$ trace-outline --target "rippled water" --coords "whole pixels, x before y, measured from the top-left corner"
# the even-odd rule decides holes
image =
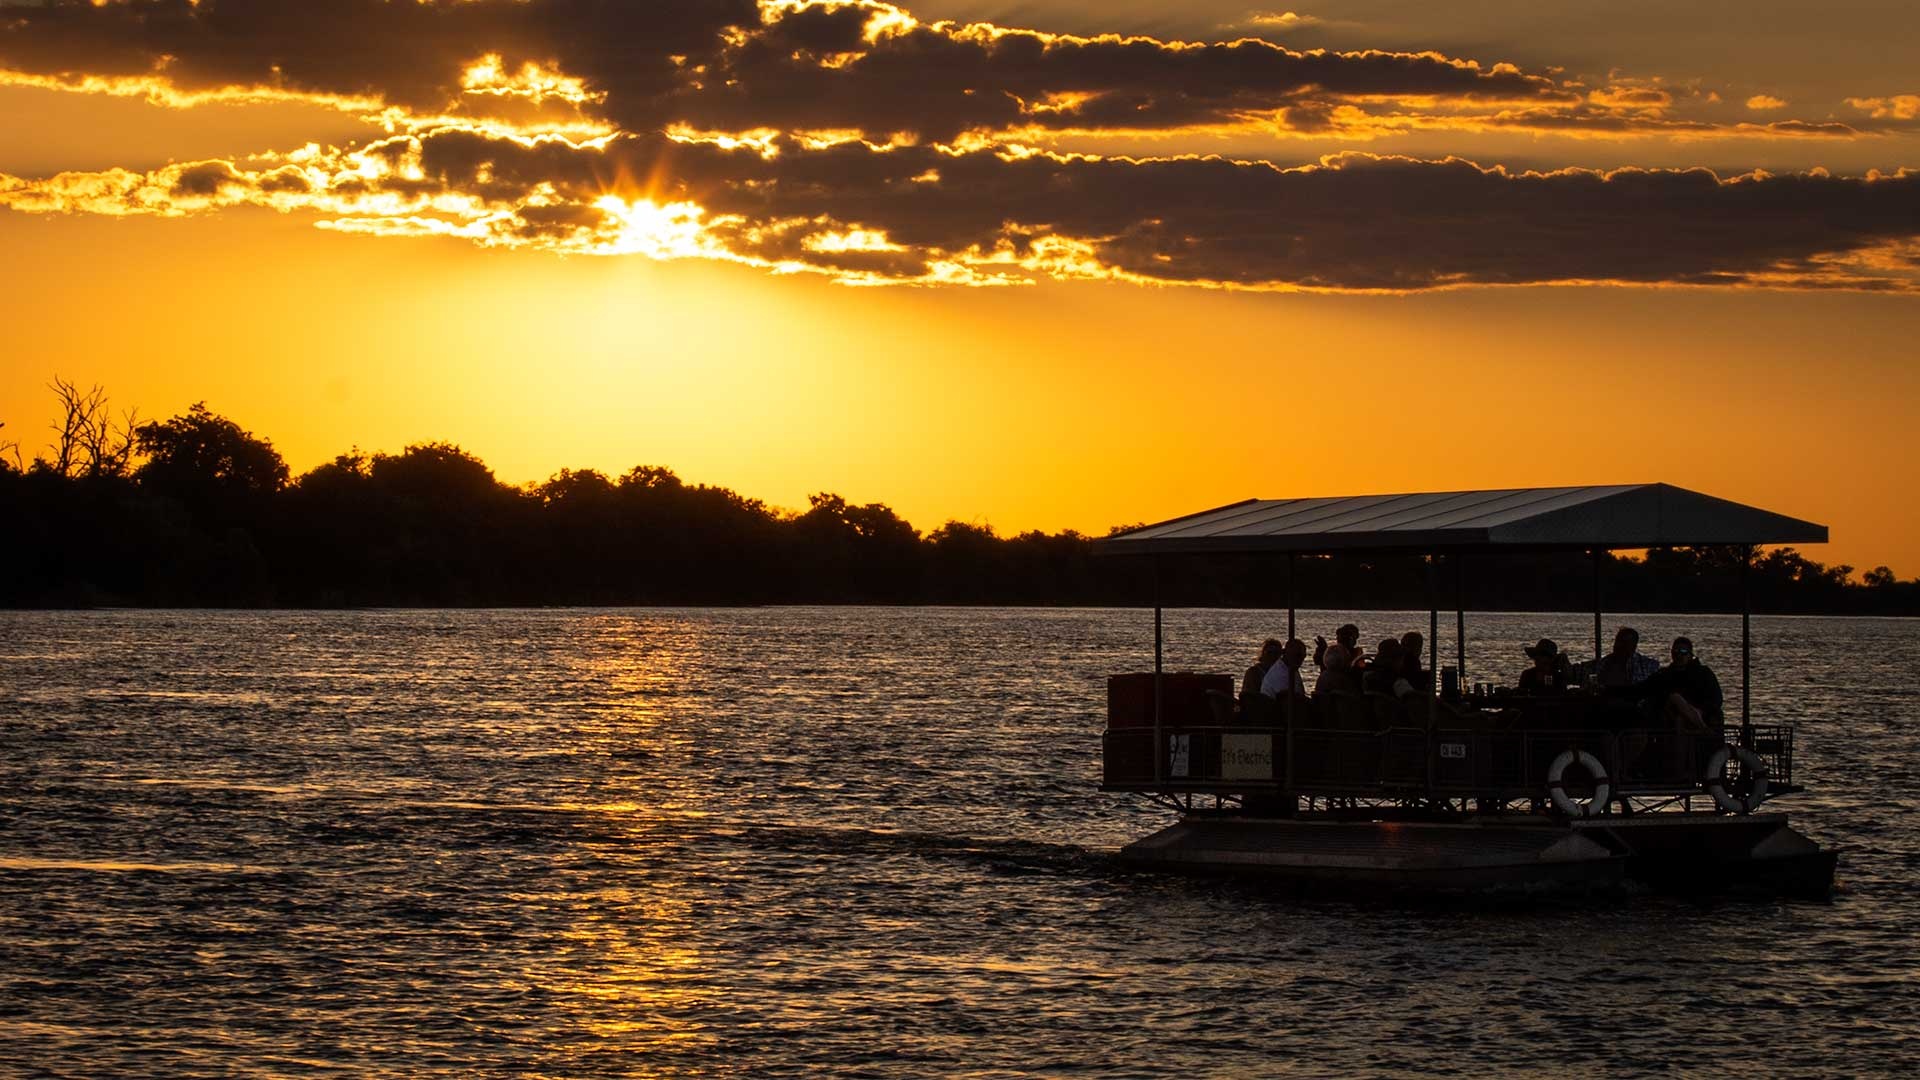
[[[1843,853],[1836,901],[1691,903],[1644,895],[1547,904],[1418,906],[1290,897],[1259,886],[1121,873],[1110,853],[1167,820],[1145,802],[1096,792],[1104,674],[1150,663],[1151,619],[1144,612],[1075,610],[767,609],[761,610],[300,613],[0,613],[0,1070],[39,1075],[669,1076],[696,1075],[1592,1074],[1863,1075],[1905,1070],[1920,1056],[1920,946],[1915,945],[1920,625],[1890,620],[1756,619],[1755,718],[1800,721],[1798,825]],[[1276,624],[1271,613],[1179,611],[1167,615],[1169,666],[1237,672]],[[1471,618],[1470,680],[1517,673],[1531,639],[1592,640],[1581,617],[1490,615]],[[1649,644],[1688,631],[1736,698],[1738,619],[1635,617]],[[1369,641],[1426,618],[1360,614]],[[1303,612],[1302,632],[1328,631],[1346,616]]]

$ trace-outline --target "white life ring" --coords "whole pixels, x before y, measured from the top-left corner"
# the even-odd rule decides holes
[[[1747,748],[1723,744],[1716,750],[1707,763],[1705,775],[1705,789],[1720,809],[1729,813],[1752,814],[1769,796],[1769,778],[1762,758]],[[1744,774],[1751,780],[1750,791],[1744,799],[1733,797],[1726,789],[1725,769],[1730,755],[1736,757],[1742,765]]]
[[[1561,753],[1550,765],[1547,778],[1547,789],[1555,808],[1568,817],[1579,818],[1597,817],[1606,812],[1610,796],[1610,782],[1602,762],[1587,751],[1569,749]],[[1585,804],[1573,798],[1566,791],[1562,780],[1566,769],[1577,761],[1593,778],[1594,794]]]

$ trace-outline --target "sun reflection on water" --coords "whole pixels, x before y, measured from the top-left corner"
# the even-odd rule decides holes
[[[1033,1075],[1256,1074],[1296,1057],[1330,1073],[1415,1075],[1440,1058],[1503,1074],[1590,1052],[1593,1034],[1564,1008],[1575,996],[1604,1005],[1647,1073],[1702,1056],[1745,1072],[1888,1073],[1905,1064],[1919,989],[1908,908],[1920,834],[1884,812],[1893,780],[1863,788],[1857,778],[1914,751],[1920,701],[1899,675],[1920,666],[1920,636],[1898,625],[1759,619],[1757,703],[1802,717],[1808,830],[1843,849],[1849,890],[1832,908],[1779,904],[1708,908],[1643,898],[1543,909],[1422,908],[1287,899],[1266,886],[1118,874],[1103,853],[1165,821],[1162,811],[1097,792],[1102,675],[1151,656],[1150,622],[1137,612],[830,609],[626,611],[0,614],[0,685],[34,692],[0,695],[0,994],[0,1039],[26,1043],[17,1060],[64,1063],[72,1075],[281,1075],[329,1070],[356,1076]],[[1271,612],[1180,612],[1167,619],[1169,664],[1207,670],[1270,632]],[[1579,618],[1485,616],[1474,641],[1489,666],[1544,633],[1577,637]],[[1737,648],[1738,618],[1648,616],[1645,634],[1685,630],[1715,659]],[[1835,649],[1867,664],[1864,688],[1830,674]],[[1355,615],[1304,613],[1307,625],[1337,625]],[[1792,1040],[1752,1040],[1753,1030],[1792,1031]]]

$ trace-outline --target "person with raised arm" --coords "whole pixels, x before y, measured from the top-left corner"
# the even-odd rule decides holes
[[[1336,629],[1335,644],[1346,652],[1348,670],[1359,671],[1366,663],[1359,645],[1359,629],[1356,624],[1348,623]],[[1324,637],[1316,636],[1313,658],[1316,667],[1325,668],[1329,645]]]

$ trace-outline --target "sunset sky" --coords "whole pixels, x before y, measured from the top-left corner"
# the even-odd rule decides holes
[[[632,3],[597,0],[0,0],[0,422],[32,452],[52,414],[48,380],[62,374],[161,417],[199,400],[273,440],[297,473],[344,451],[448,439],[518,483],[570,468],[656,464],[790,508],[817,490],[889,504],[924,530],[948,520],[1096,532],[1245,498],[1662,480],[1831,524],[1835,540],[1812,557],[1920,575],[1920,506],[1908,495],[1920,431],[1920,6],[1907,2],[1542,4],[1332,0],[1292,9],[1205,0]]]

